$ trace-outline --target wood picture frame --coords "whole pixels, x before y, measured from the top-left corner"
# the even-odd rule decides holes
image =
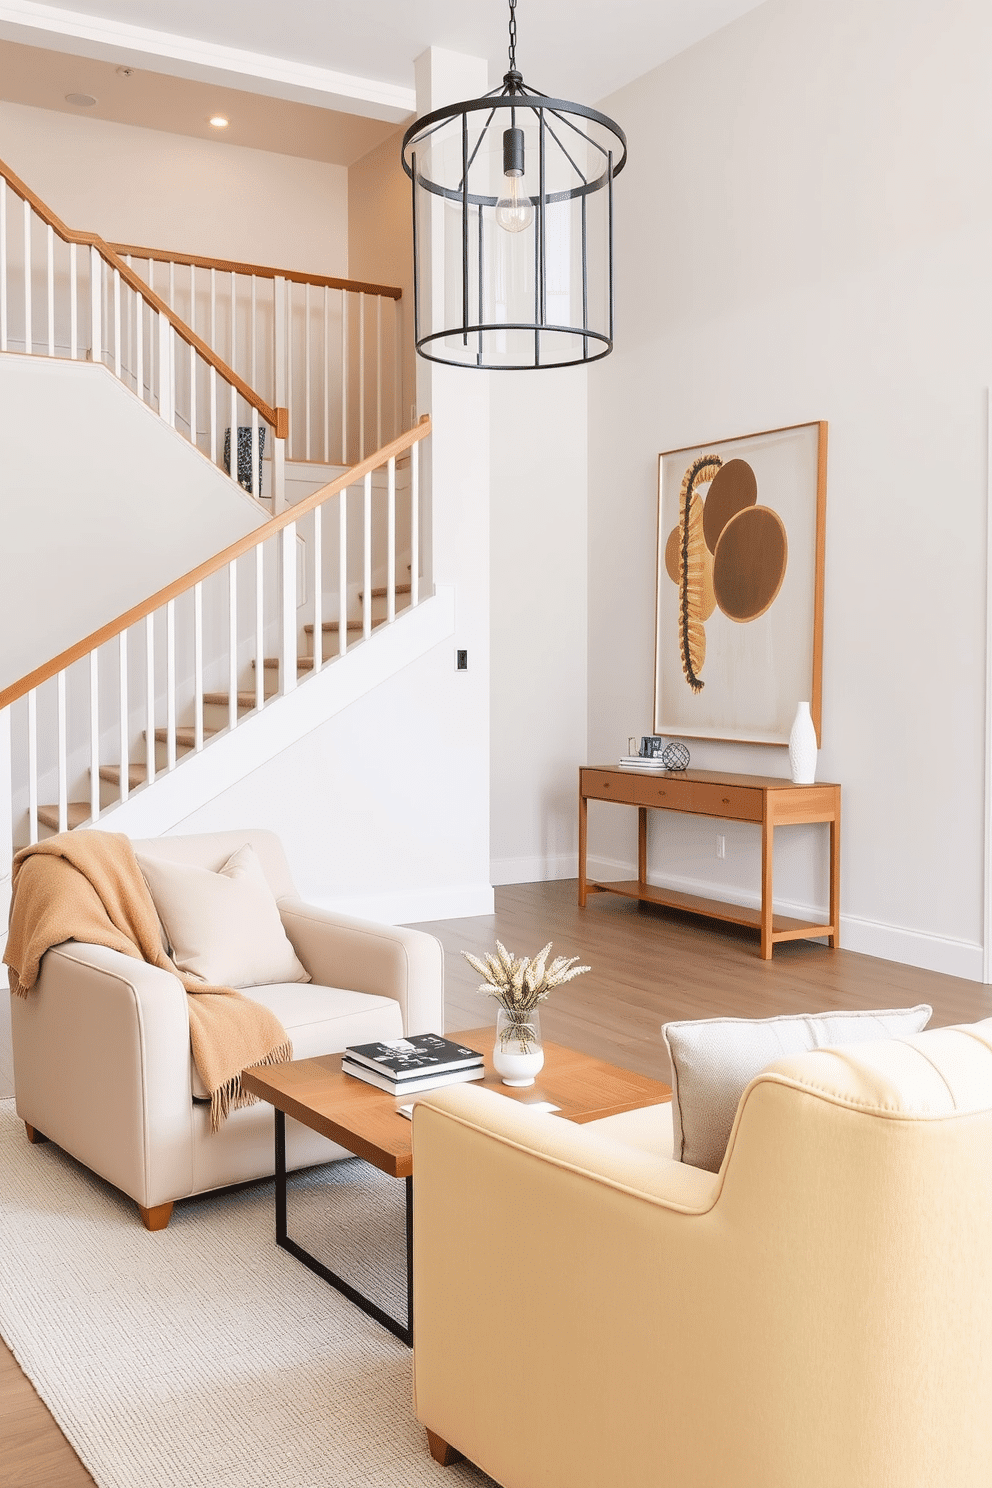
[[[822,724],[822,666],[827,452],[827,422],[817,421],[661,452],[659,464],[654,730],[655,734],[787,746],[798,702],[808,700],[819,744]]]

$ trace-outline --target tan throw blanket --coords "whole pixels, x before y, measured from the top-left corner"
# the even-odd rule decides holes
[[[22,850],[13,859],[10,928],[3,960],[8,966],[12,993],[26,998],[37,981],[41,959],[47,950],[69,940],[105,946],[173,973],[187,991],[192,1055],[198,1072],[210,1095],[212,1129],[217,1131],[230,1110],[256,1101],[241,1088],[241,1073],[245,1068],[290,1061],[293,1048],[279,1020],[266,1008],[231,988],[211,986],[179,970],[164,950],[159,919],[129,839],[121,834],[87,830],[58,835]]]

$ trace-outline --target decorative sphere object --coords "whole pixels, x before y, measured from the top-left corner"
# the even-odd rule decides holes
[[[680,771],[686,769],[689,763],[690,757],[689,749],[681,742],[675,741],[667,745],[662,753],[662,761],[666,769],[672,771]]]

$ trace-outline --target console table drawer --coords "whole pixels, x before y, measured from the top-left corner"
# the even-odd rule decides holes
[[[694,782],[690,785],[692,805],[684,809],[721,818],[760,822],[762,818],[762,790],[744,787],[726,786]]]
[[[583,794],[594,799],[613,800],[628,804],[635,804],[640,798],[639,788],[642,784],[641,780],[632,776],[625,778],[617,773],[585,769],[581,770],[581,786]]]

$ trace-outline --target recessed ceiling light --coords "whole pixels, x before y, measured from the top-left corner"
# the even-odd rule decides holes
[[[229,123],[228,118],[220,114],[216,114],[209,118],[209,123],[213,128],[222,129],[228,127]]]
[[[98,100],[94,97],[84,93],[74,92],[65,95],[65,100],[71,104],[78,107],[91,107],[95,105]]]

